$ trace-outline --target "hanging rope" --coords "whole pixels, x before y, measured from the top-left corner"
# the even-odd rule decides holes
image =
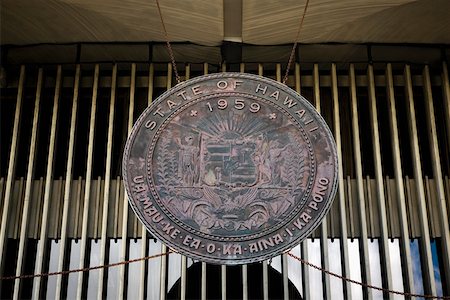
[[[161,11],[159,0],[156,0],[157,7],[164,33],[166,41],[166,45],[170,57],[174,72],[177,83],[181,83],[181,79],[179,75],[178,74],[177,67],[172,48],[170,42],[167,30],[166,29],[165,25]]]
[[[141,261],[149,260],[155,258],[161,257],[173,253],[177,252],[169,251],[165,253],[161,253],[150,256],[109,264],[105,265],[89,267],[80,269],[64,270],[66,271],[44,273],[38,274],[33,274],[16,276],[12,276],[0,277],[0,281],[6,280],[27,279],[39,277],[46,277],[58,275],[66,275],[71,273],[84,272],[100,269],[114,267],[128,264]],[[414,297],[430,299],[450,299],[450,297],[446,296],[441,297],[441,296],[426,295],[403,292],[391,290],[384,288],[375,286],[354,280],[340,275],[324,269],[305,260],[289,252],[287,254],[301,263],[320,271],[328,275],[336,277],[342,280],[368,288],[388,293],[410,297]]]
[[[57,275],[64,275],[72,273],[92,271],[93,270],[101,269],[119,266],[141,261],[147,260],[167,255],[174,252],[170,251],[165,253],[160,253],[155,255],[134,259],[124,261],[105,265],[95,266],[78,269],[66,270],[58,272],[53,272],[37,274],[22,275],[16,276],[10,276],[0,277],[0,281],[7,280],[26,279],[40,277],[47,277]]]
[[[301,29],[302,29],[307,10],[309,4],[309,0],[306,0],[305,6],[304,9],[299,25],[294,43],[288,62],[286,69],[285,75],[283,79],[282,83],[285,84],[288,78],[289,73],[292,62],[294,58],[300,35]]]
[[[405,292],[395,291],[380,287],[375,286],[348,278],[324,269],[305,260],[289,252],[288,255],[302,263],[310,267],[320,271],[324,273],[338,278],[345,281],[362,286],[368,288],[388,293],[400,295],[408,297],[418,297],[432,299],[450,299],[450,297],[444,297],[429,295],[424,295]]]
[[[169,36],[165,25],[160,6],[159,0],[155,0],[157,5],[159,15],[164,33],[166,41],[166,45],[174,72],[177,83],[181,83],[181,79],[178,73],[176,62],[170,42]],[[306,0],[304,9],[298,28],[292,51],[291,51],[286,70],[282,83],[285,84],[288,78],[289,73],[292,62],[293,62],[301,31],[309,4],[309,0]]]

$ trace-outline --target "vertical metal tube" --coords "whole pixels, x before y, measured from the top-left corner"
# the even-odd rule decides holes
[[[383,276],[386,281],[386,288],[392,289],[392,278],[390,262],[389,239],[389,235],[387,227],[386,206],[383,181],[380,142],[378,121],[376,97],[375,92],[375,83],[373,71],[373,66],[369,64],[368,69],[369,91],[370,113],[373,145],[374,149],[373,153],[374,155],[375,173],[377,201],[379,213],[379,226],[381,230],[382,258],[383,263],[382,270]],[[389,299],[393,299],[393,293],[388,294]]]
[[[45,253],[47,238],[47,232],[49,208],[52,191],[51,189],[53,181],[53,168],[56,137],[56,132],[58,112],[58,107],[61,87],[62,75],[62,68],[60,64],[57,69],[56,83],[54,96],[52,118],[48,153],[46,174],[43,206],[42,215],[41,228],[37,251],[34,274],[38,274],[42,273],[44,255]],[[33,299],[39,299],[41,281],[41,277],[35,277],[33,285],[33,290],[32,295]]]
[[[408,228],[408,222],[406,208],[406,204],[403,181],[403,174],[401,164],[400,148],[397,118],[392,70],[392,66],[388,62],[386,72],[386,83],[389,113],[389,121],[392,146],[393,159],[395,176],[396,191],[401,235],[401,240],[400,242],[402,254],[400,256],[402,256],[404,272],[405,291],[412,293],[414,293],[414,279],[412,270],[412,266],[409,235]]]
[[[347,183],[346,181],[347,187],[347,194],[348,206],[349,214],[348,212],[349,217],[350,229],[350,236],[352,240],[355,236],[355,230],[354,225],[355,221],[353,217],[353,199],[352,188],[352,184],[350,176],[347,176]]]
[[[16,102],[12,134],[12,138],[9,159],[6,183],[5,186],[5,191],[2,214],[0,232],[0,275],[3,275],[5,261],[6,257],[4,251],[6,251],[7,235],[9,216],[9,209],[12,196],[15,177],[16,160],[19,136],[19,127],[21,115],[22,102],[25,78],[25,67],[23,64],[20,69],[20,74]]]
[[[185,69],[185,80],[189,80],[190,78],[190,71],[191,67],[190,64],[186,64]]]
[[[175,285],[180,278],[182,274],[182,257],[180,254],[176,253],[171,253],[169,257],[168,258],[167,279],[167,291],[169,292]]]
[[[206,263],[205,262],[201,262],[201,300],[206,300],[206,292],[207,278],[207,274]]]
[[[92,238],[97,238],[102,234],[98,232],[99,224],[98,226],[99,222],[100,214],[99,216],[100,210],[100,195],[102,191],[102,185],[103,185],[101,176],[97,176],[96,186],[95,193],[93,209],[93,234]]]
[[[366,202],[368,215],[369,227],[369,234],[372,238],[375,234],[375,230],[374,215],[374,210],[371,190],[372,192],[371,183],[371,179],[369,175],[366,175],[365,179],[366,185],[366,190],[365,188],[366,196]]]
[[[5,182],[4,177],[0,177],[0,195],[3,195],[4,191],[4,186]],[[0,205],[3,210],[3,199],[4,201],[3,197],[0,197]]]
[[[259,76],[263,76],[263,65],[264,64],[260,63],[258,65],[258,74]]]
[[[186,281],[187,273],[187,259],[185,255],[181,256],[181,291],[180,295],[181,300],[185,300],[186,298],[186,291],[187,285]],[[185,74],[185,80],[189,80],[190,78],[190,64],[186,65]]]
[[[107,239],[108,219],[108,215],[111,184],[111,170],[112,158],[113,136],[116,92],[117,74],[117,64],[114,64],[112,72],[111,85],[111,89],[109,113],[107,140],[105,176],[105,184],[103,198],[102,217],[101,234],[100,257],[99,264],[104,266],[105,262]],[[99,269],[97,297],[99,299],[103,298],[104,277],[105,269]]]
[[[283,291],[284,299],[289,299],[289,292],[288,288],[289,280],[288,276],[287,259],[287,254],[282,254],[282,269],[283,287]],[[281,83],[281,64],[277,64],[276,67],[276,80]]]
[[[119,213],[120,199],[120,187],[122,186],[122,182],[120,176],[117,176],[116,181],[115,191],[114,204],[115,202],[114,208],[114,212],[113,219],[116,220],[116,221],[113,227],[113,231],[112,235],[116,240],[119,236],[118,231],[119,231],[120,223]]]
[[[306,265],[302,264],[302,273],[303,297],[304,299],[308,299],[310,298],[309,287],[309,273]],[[301,92],[301,79],[300,66],[297,62],[295,72],[296,91],[299,93]],[[301,244],[301,250],[303,258],[303,259],[308,260],[307,238]]]
[[[288,281],[289,283],[287,264],[287,254],[282,254],[282,269],[283,287],[283,291],[284,299],[288,299],[289,298]],[[279,82],[281,82],[281,64],[277,64],[276,67],[276,80]]]
[[[24,200],[21,212],[21,218],[19,245],[17,255],[16,276],[22,275],[25,251],[27,238],[27,234],[31,194],[32,194],[32,183],[34,171],[37,140],[37,131],[38,127],[41,93],[43,78],[43,71],[41,67],[38,72],[38,76],[36,90],[35,104],[33,117],[32,130],[28,160],[27,173],[26,179]],[[16,279],[14,282],[13,299],[19,299],[20,295],[21,279]]]
[[[206,300],[206,263],[202,262],[201,265],[201,300]],[[204,75],[208,74],[209,70],[208,69],[208,64],[204,62],[204,66],[203,71]],[[225,72],[226,67],[224,62],[222,65],[222,72]]]
[[[447,140],[448,146],[450,149],[450,87],[449,76],[448,72],[447,63],[444,61],[442,64],[442,73],[441,77],[442,81],[442,92],[444,100],[444,112],[446,124]]]
[[[268,294],[269,296],[268,289],[268,263],[267,261],[263,261],[263,294],[264,300],[268,300]],[[263,70],[263,64],[259,63],[258,66],[258,74],[259,76],[263,76],[264,71]]]
[[[61,227],[61,207],[62,201],[57,201],[56,207],[54,210],[55,215],[55,219],[58,220],[57,224],[53,228],[53,236],[56,240],[58,238]],[[58,198],[59,200],[63,199],[64,191],[64,181],[61,175],[58,179],[57,182]],[[41,181],[41,185],[43,185],[42,183]]]
[[[166,286],[167,264],[167,256],[165,255],[160,258],[161,263],[160,268],[160,300],[162,300],[166,299]],[[172,64],[168,62],[167,67],[167,78],[166,89],[169,90],[172,86]],[[161,252],[163,253],[167,253],[167,248],[163,243],[161,247]]]
[[[447,139],[447,145],[450,150],[450,85],[449,78],[447,62],[443,61],[442,66],[442,73],[441,77],[442,81],[442,92],[444,100],[444,111],[446,127]],[[446,175],[445,179],[446,183],[447,197],[447,214],[450,209],[450,180]],[[448,252],[447,255],[450,255]]]
[[[83,191],[84,191],[85,183],[83,180],[81,174],[78,178],[77,185],[77,194],[75,198],[75,203],[76,201],[75,208],[75,218],[72,234],[73,237],[77,237],[77,239],[80,235],[79,231],[80,231],[79,221],[79,217],[81,204],[81,200]]]
[[[98,86],[99,76],[99,66],[97,63],[95,66],[93,88],[91,108],[90,122],[89,129],[89,135],[87,155],[86,180],[86,184],[84,194],[83,214],[82,227],[80,250],[80,261],[79,268],[84,268],[85,266],[86,246],[88,237],[87,236],[88,224],[90,200],[91,182],[93,159],[94,142],[95,128],[95,124],[97,101]],[[84,272],[79,272],[78,277],[77,292],[76,299],[80,299],[83,298],[83,280]]]
[[[371,284],[370,266],[368,244],[367,226],[366,211],[363,179],[362,168],[361,151],[357,103],[356,84],[354,64],[351,64],[349,73],[350,81],[351,112],[352,116],[353,146],[355,163],[357,187],[357,195],[358,209],[360,221],[360,249],[363,262],[361,267],[362,271],[362,278],[366,283]],[[370,299],[373,297],[371,289],[363,288],[365,298]]]
[[[435,220],[436,220],[435,215],[433,211],[433,207],[430,201],[432,197],[430,185],[430,181],[429,177],[426,175],[424,176],[425,188],[425,194],[426,198],[424,199],[429,200],[426,203],[428,215],[428,219],[430,220],[430,226],[431,238],[435,238],[437,236]]]
[[[221,267],[221,285],[222,289],[221,291],[222,296],[222,300],[226,300],[227,298],[227,266],[223,265]],[[240,71],[241,73],[245,72],[245,64],[243,63],[241,63],[240,67]],[[205,68],[204,71],[205,74],[209,73],[208,72],[208,68]],[[226,67],[224,63],[223,68],[224,73],[226,71]],[[203,295],[203,290],[202,292],[202,297]],[[203,273],[202,271],[202,275],[203,277]],[[202,270],[203,272],[203,267]],[[205,292],[206,294],[206,289]]]
[[[67,237],[67,231],[69,212],[69,204],[72,181],[72,172],[74,152],[76,122],[78,103],[80,76],[80,65],[77,65],[74,81],[74,88],[72,104],[69,138],[67,162],[64,193],[63,208],[63,212],[61,224],[61,242],[59,250],[59,254],[57,271],[61,272],[63,269]],[[59,300],[61,296],[62,282],[62,275],[57,275],[55,299]]]
[[[221,265],[221,298],[222,300],[226,300],[227,298],[227,291],[226,287],[227,281],[226,275],[227,276],[226,272],[227,270],[225,265]]]
[[[27,233],[29,238],[30,237],[34,239],[38,239],[38,231],[40,223],[42,220],[42,216],[40,213],[43,205],[42,201],[36,201],[36,203],[32,203],[31,206],[32,212],[31,210],[30,220],[31,218],[30,223],[34,219],[36,219],[32,225],[35,228],[29,228],[28,233]],[[37,199],[41,200],[44,193],[44,178],[40,176],[39,180],[39,184],[36,197],[34,195],[32,200]],[[33,186],[36,182],[36,180],[33,180]]]
[[[263,298],[264,300],[268,300],[269,298],[268,283],[268,263],[267,261],[263,261]]]
[[[152,105],[151,104],[153,100],[153,96],[154,80],[154,64],[152,63],[151,62],[149,68],[148,87],[148,92],[147,99],[148,105]]]
[[[386,204],[387,224],[388,233],[390,233],[392,237],[394,235],[393,222],[393,213],[390,213],[393,208],[392,203],[391,189],[389,188],[390,179],[389,175],[384,175],[383,178],[384,184],[386,188]]]
[[[302,294],[303,287],[302,286],[302,265],[304,265],[292,257],[288,256],[287,261],[287,265],[289,277],[290,281],[289,282],[296,288],[300,295]],[[301,257],[301,249],[300,244],[290,250],[289,253],[291,253],[299,257]]]
[[[314,64],[313,69],[313,87],[314,91],[313,95],[314,99],[314,105],[319,114],[321,113],[321,109],[320,111],[321,106],[320,91],[320,78],[318,64]]]
[[[182,268],[182,255],[181,255],[177,253],[172,253],[169,258],[168,263],[168,274],[167,287],[168,291],[172,288],[177,281],[181,276],[183,271]],[[186,65],[185,66],[185,75],[184,77],[187,81],[190,77],[190,65],[188,64]],[[186,287],[185,283],[181,283],[181,287],[187,288]],[[186,280],[185,276],[180,280]],[[185,294],[185,290],[180,292]]]
[[[120,252],[120,261],[124,261],[127,259],[128,237],[128,220],[129,214],[128,197],[125,192],[123,200],[123,207],[121,240],[122,240]],[[129,135],[131,131],[133,124],[134,103],[135,95],[135,83],[136,69],[134,64],[132,64],[130,79],[130,101],[128,114],[129,114],[128,120],[128,124],[127,135]],[[125,297],[124,294],[125,289],[126,265],[120,265],[119,275],[118,296],[119,298]]]
[[[185,300],[186,298],[186,284],[187,266],[187,260],[186,256],[181,256],[181,287],[180,298],[181,300]]]
[[[321,255],[322,265],[324,269],[329,270],[328,237],[328,221],[325,215],[320,226],[321,238]],[[321,113],[320,85],[320,78],[319,73],[318,64],[314,64],[313,71],[313,77],[314,99],[315,107],[319,114]],[[323,290],[324,294],[324,298],[329,299],[331,298],[330,283],[330,277],[328,274],[322,273],[322,280],[324,288]]]
[[[276,80],[279,82],[281,82],[281,64],[277,63],[279,64],[276,64]]]
[[[288,267],[288,262],[287,255],[285,252],[282,256],[282,267],[283,285],[283,299],[285,300],[289,300],[289,286]]]
[[[147,299],[160,299],[160,280],[161,282],[160,273],[161,260],[158,258],[147,261],[148,274],[147,285]],[[161,253],[161,243],[153,239],[148,239],[148,255],[155,255]]]
[[[140,273],[141,283],[139,289],[139,299],[144,299],[145,297],[146,281],[145,283],[146,274],[146,270],[147,262],[142,260],[141,265]],[[147,101],[149,107],[152,102],[153,96],[153,92],[154,70],[154,66],[151,62],[149,67],[148,84],[148,88]],[[142,238],[141,249],[141,256],[143,257],[147,256],[148,234],[146,227],[142,224],[142,233],[141,240]],[[129,119],[129,123],[133,124],[134,120],[133,118],[134,108],[131,112],[131,102],[130,104]],[[135,68],[135,64],[132,64],[132,69]]]
[[[411,153],[413,161],[413,166],[416,190],[418,202],[420,224],[422,236],[420,240],[421,249],[423,253],[421,259],[423,266],[422,271],[422,275],[424,282],[425,293],[427,293],[436,296],[436,287],[432,259],[430,240],[427,211],[425,200],[425,195],[422,174],[422,168],[420,158],[420,154],[418,138],[417,127],[411,76],[409,65],[405,65],[404,75],[405,79],[405,86],[407,101],[407,111]]]
[[[302,270],[303,290],[303,299],[310,299],[311,297],[310,288],[310,284],[309,267],[304,264],[302,264]],[[301,250],[302,258],[307,261],[309,260],[308,249],[308,239],[306,239],[302,241],[301,246]]]
[[[264,71],[263,68],[263,64],[259,63],[258,66],[258,74],[259,76],[263,76]]]
[[[441,238],[441,242],[443,253],[443,264],[445,275],[445,285],[450,287],[450,241],[449,226],[446,203],[444,186],[443,181],[439,148],[437,137],[437,132],[431,84],[428,65],[426,65],[423,71],[423,78],[425,94],[426,114],[427,123],[430,145],[430,149],[434,180],[436,184],[436,193],[439,219],[440,223]]]
[[[14,220],[20,220],[20,216],[22,213],[23,200],[16,204],[15,211],[11,213],[14,215]],[[12,236],[16,239],[19,234],[20,227],[20,223],[19,221],[15,221],[12,225],[13,225]],[[23,177],[20,177],[17,182],[18,186],[18,191],[19,191],[18,195],[23,195],[24,184],[25,180]]]
[[[242,277],[243,295],[243,300],[248,300],[248,267],[246,264],[242,266]]]
[[[160,266],[160,300],[162,300],[166,299],[166,284],[167,264],[167,256],[165,255],[160,258],[161,263]],[[165,253],[167,252],[167,248],[166,245],[162,244],[161,247],[161,253]]]
[[[297,63],[295,65],[295,89],[300,95],[301,93],[301,86],[300,65],[301,64]]]
[[[343,160],[341,144],[342,143],[341,139],[340,118],[338,94],[338,87],[336,66],[333,62],[331,72],[332,94],[333,105],[334,137],[335,137],[338,159],[338,181],[339,185],[338,194],[340,218],[341,239],[342,243],[341,250],[341,258],[342,262],[343,276],[350,277],[349,255],[347,229],[347,218],[345,197],[344,190],[345,186],[343,176]],[[344,294],[346,299],[352,299],[351,290],[351,284],[348,281],[344,286]]]
[[[308,299],[309,297],[309,292],[307,287],[309,284],[309,277],[308,272],[305,265],[301,265],[302,272],[302,276],[303,295],[304,299]],[[295,69],[295,89],[297,93],[301,94],[301,77],[300,64],[296,62]],[[305,251],[305,252],[307,256],[307,247],[306,240],[307,242],[306,238],[301,244],[300,252]]]

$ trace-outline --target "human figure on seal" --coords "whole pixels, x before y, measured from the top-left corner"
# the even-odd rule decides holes
[[[262,133],[255,141],[256,147],[255,145],[255,150],[253,156],[253,160],[256,167],[257,173],[257,178],[255,184],[262,184],[271,182],[272,176],[270,167],[268,159],[268,143]]]
[[[198,168],[199,146],[193,145],[194,141],[194,136],[189,135],[184,138],[186,143],[185,145],[180,142],[182,141],[178,138],[174,140],[180,148],[179,155],[179,176],[182,180],[185,185],[192,186],[197,181],[198,175]]]

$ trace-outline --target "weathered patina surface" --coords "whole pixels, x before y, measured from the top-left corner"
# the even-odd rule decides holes
[[[123,163],[123,175],[130,203],[134,211],[150,232],[169,246],[185,255],[211,263],[230,264],[248,263],[270,258],[292,248],[308,235],[319,223],[329,209],[337,188],[337,155],[334,141],[327,125],[309,102],[294,91],[275,81],[254,75],[235,73],[222,73],[202,76],[179,84],[162,95],[137,120],[126,146]]]

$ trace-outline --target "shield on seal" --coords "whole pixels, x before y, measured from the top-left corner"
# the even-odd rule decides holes
[[[255,184],[257,180],[257,174],[255,165],[253,159],[255,148],[255,143],[251,141],[247,140],[240,136],[233,136],[229,137],[223,137],[211,139],[204,139],[204,146],[205,150],[203,154],[203,182],[210,186],[226,185],[229,186],[250,186]]]

